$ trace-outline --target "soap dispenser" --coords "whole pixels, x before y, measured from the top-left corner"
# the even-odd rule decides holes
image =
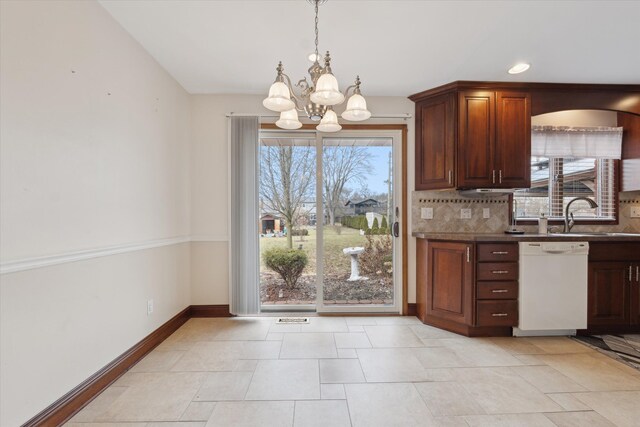
[[[546,235],[548,232],[548,220],[544,213],[545,212],[541,212],[539,217],[538,220],[538,234],[542,234]]]

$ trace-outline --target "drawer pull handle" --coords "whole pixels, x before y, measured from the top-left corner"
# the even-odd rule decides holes
[[[492,313],[492,316],[495,317],[506,317],[509,315],[506,313]]]
[[[492,290],[492,293],[506,293],[509,291],[506,289],[496,289]]]
[[[506,255],[510,253],[507,251],[492,251],[492,254],[497,255]]]
[[[510,272],[507,270],[492,270],[491,272],[494,274],[507,274]]]

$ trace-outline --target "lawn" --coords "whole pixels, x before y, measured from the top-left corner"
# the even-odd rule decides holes
[[[352,282],[346,280],[350,275],[350,256],[343,253],[344,248],[356,246],[367,247],[367,237],[360,235],[359,230],[340,226],[324,226],[324,249],[323,253],[324,265],[324,278],[325,300],[360,300],[364,301],[373,300],[388,300],[392,298],[393,286],[392,278],[387,274],[380,274],[367,280]],[[315,296],[317,233],[316,229],[308,227],[309,236],[293,236],[293,248],[301,248],[307,253],[309,262],[294,291],[282,290],[282,280],[273,272],[265,267],[261,255],[261,298],[263,302],[304,301],[315,301]],[[275,247],[287,248],[286,237],[260,237],[260,253]],[[372,236],[373,242],[378,242],[390,238],[387,236]],[[391,268],[380,262],[380,270]],[[387,256],[391,257],[390,249]],[[375,267],[377,271],[378,266],[376,261]]]
[[[365,236],[361,236],[358,230],[350,228],[338,226],[326,226],[324,229],[324,263],[325,273],[342,273],[346,274],[350,273],[350,257],[342,252],[344,248],[356,246],[365,246],[366,242]],[[308,254],[309,264],[305,270],[305,274],[315,274],[316,270],[316,264],[317,232],[315,228],[308,227],[309,236],[293,236],[293,247],[297,248],[301,247]],[[285,248],[287,244],[287,237],[260,237],[260,252],[261,254],[268,249],[275,247]],[[261,255],[261,271],[265,269],[264,262]]]

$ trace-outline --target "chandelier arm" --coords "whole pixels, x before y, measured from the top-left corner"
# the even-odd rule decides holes
[[[288,75],[283,72],[280,74],[286,79],[286,83],[285,83],[289,89],[290,94],[293,101],[295,105],[295,109],[299,111],[303,111],[303,108],[301,108],[299,103],[303,101],[295,95],[291,81]]]
[[[348,96],[348,94],[349,90],[354,89],[358,86],[354,84],[347,87],[343,92],[343,93],[346,99]],[[354,92],[355,94],[355,91]]]

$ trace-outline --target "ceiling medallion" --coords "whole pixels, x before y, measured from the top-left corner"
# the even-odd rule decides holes
[[[360,80],[358,75],[353,85],[349,86],[343,93],[339,91],[338,82],[332,72],[330,64],[331,58],[328,50],[324,58],[324,67],[320,65],[320,56],[318,52],[318,7],[327,0],[307,0],[315,6],[315,52],[309,55],[309,60],[314,62],[308,70],[311,80],[311,85],[306,77],[298,81],[295,86],[300,89],[300,94],[296,95],[288,75],[283,72],[285,71],[281,61],[276,68],[277,74],[275,81],[270,87],[268,97],[263,100],[263,104],[267,109],[281,113],[276,125],[284,129],[299,129],[302,125],[298,118],[298,111],[304,111],[311,120],[320,122],[316,129],[323,132],[335,132],[341,129],[337,116],[331,107],[343,103],[351,90],[351,94],[348,100],[346,110],[340,115],[344,119],[350,121],[361,121],[369,119],[371,114],[367,109],[366,101],[360,90]]]

